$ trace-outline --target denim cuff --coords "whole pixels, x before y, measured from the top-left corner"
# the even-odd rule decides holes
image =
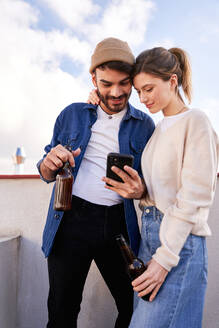
[[[42,180],[47,183],[50,183],[55,181],[56,179],[55,178],[52,180],[48,180],[43,177],[40,170],[40,166],[43,160],[42,158],[37,164],[37,166],[36,164],[41,180]]]

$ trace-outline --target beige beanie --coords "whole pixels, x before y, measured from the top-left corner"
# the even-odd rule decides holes
[[[91,74],[95,68],[100,65],[110,61],[119,61],[127,63],[133,65],[135,61],[135,58],[131,50],[128,45],[128,43],[120,40],[119,39],[110,37],[105,39],[98,43],[91,58],[91,65],[89,71]]]

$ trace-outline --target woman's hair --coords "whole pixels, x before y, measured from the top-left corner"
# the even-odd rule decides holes
[[[140,73],[148,73],[159,77],[165,81],[169,80],[173,74],[176,74],[178,79],[178,87],[182,87],[184,93],[190,104],[191,101],[192,90],[191,75],[191,69],[188,56],[186,52],[179,48],[172,48],[168,50],[162,47],[155,47],[155,48],[144,51],[136,58],[136,62],[134,66],[132,77],[133,78]],[[176,91],[181,100],[183,100],[177,87]]]

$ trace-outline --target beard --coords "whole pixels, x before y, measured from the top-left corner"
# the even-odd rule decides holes
[[[131,90],[129,93],[125,93],[121,95],[118,97],[116,97],[108,95],[105,96],[101,94],[98,88],[97,89],[97,93],[99,97],[101,102],[105,105],[105,107],[113,113],[118,113],[123,110],[126,106],[128,102],[128,100],[131,94]],[[115,104],[111,105],[109,104],[109,100],[119,100],[123,101],[119,104]]]

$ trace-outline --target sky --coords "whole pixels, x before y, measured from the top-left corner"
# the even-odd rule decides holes
[[[219,0],[185,0],[181,1],[167,0],[54,0],[0,0],[0,142],[1,146],[0,165],[0,174],[13,173],[14,167],[12,157],[18,147],[23,147],[26,153],[25,168],[25,173],[37,173],[35,166],[37,161],[43,156],[44,148],[51,140],[54,123],[60,111],[73,102],[86,102],[89,93],[92,88],[91,77],[89,73],[90,58],[97,43],[107,37],[116,37],[128,42],[135,56],[142,51],[156,46],[171,47],[181,47],[189,53],[193,71],[193,98],[191,108],[200,108],[207,114],[215,129],[219,134],[219,90],[218,86],[219,70],[218,58],[219,48]],[[129,101],[140,110],[147,111],[139,101],[135,89]],[[162,118],[161,114],[154,114],[153,119],[157,122]]]

